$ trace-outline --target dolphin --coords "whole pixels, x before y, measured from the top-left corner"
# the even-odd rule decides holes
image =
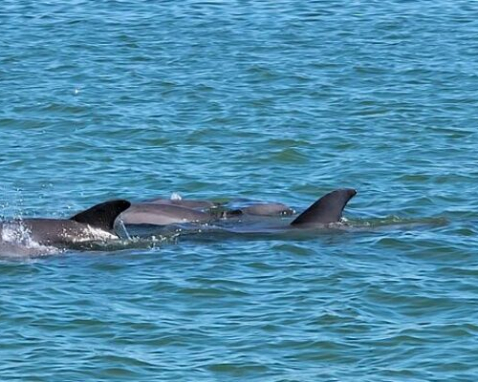
[[[213,215],[205,212],[182,206],[166,203],[133,203],[131,206],[119,215],[118,220],[122,222],[126,225],[155,225],[162,226],[180,223],[205,223],[213,219]]]
[[[231,211],[229,211],[236,215],[243,214],[247,215],[266,216],[287,216],[292,215],[296,212],[293,209],[286,205],[281,203],[255,203]]]
[[[239,215],[235,223],[233,219],[226,219],[224,224],[219,227],[222,230],[235,233],[261,233],[284,232],[298,229],[303,230],[313,230],[331,227],[341,222],[343,210],[351,198],[357,194],[356,190],[352,189],[337,189],[323,196],[311,205],[291,221],[279,215],[262,215],[262,216],[244,213],[243,215]]]
[[[119,199],[98,204],[84,211],[80,212],[68,219],[36,218],[17,219],[0,223],[0,241],[17,244],[21,244],[26,241],[30,240],[41,245],[65,247],[78,243],[85,243],[93,241],[119,239],[114,230],[115,222],[117,216],[132,204],[128,201]]]
[[[182,199],[155,198],[150,200],[145,201],[144,203],[151,204],[165,204],[172,205],[189,208],[193,209],[197,209],[201,210],[214,208],[219,206],[221,204],[206,200]]]

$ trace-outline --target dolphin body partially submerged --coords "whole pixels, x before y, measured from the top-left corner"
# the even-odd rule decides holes
[[[12,244],[22,244],[26,237],[30,241],[42,245],[58,247],[67,247],[71,245],[91,242],[118,239],[118,235],[115,232],[115,221],[118,215],[125,210],[130,207],[131,203],[125,200],[118,199],[98,204],[67,219],[29,218],[0,222],[0,244],[4,243],[7,247]]]
[[[236,219],[232,219],[217,226],[219,232],[223,232],[235,234],[281,234],[297,232],[312,233],[317,230],[336,229],[347,226],[342,223],[342,214],[344,209],[347,204],[357,193],[355,189],[339,189],[326,194],[293,219],[285,219],[283,214],[276,216],[265,215],[261,216],[244,214]]]
[[[213,208],[218,206],[221,204],[212,201],[204,200],[179,199],[165,198],[157,198],[151,199],[146,201],[140,204],[150,204],[171,205],[188,208],[193,209],[201,210]]]
[[[222,223],[231,224],[236,228],[247,228],[251,221],[249,217],[256,219],[253,226],[257,226],[257,218],[261,222],[265,222],[270,215],[283,216],[283,204],[261,204],[250,211],[246,209],[229,215],[226,213],[219,216],[206,211],[197,210],[178,205],[166,203],[138,203],[132,205],[117,218],[127,226],[147,225],[154,226],[167,226],[185,223],[210,223],[217,226]],[[321,227],[341,221],[343,211],[349,200],[358,193],[353,189],[338,189],[327,194],[319,199],[288,224],[287,228],[312,228]]]
[[[120,214],[118,219],[126,225],[152,225],[163,226],[180,223],[205,223],[212,220],[214,218],[212,214],[199,210],[174,204],[164,203],[133,203],[128,209]]]

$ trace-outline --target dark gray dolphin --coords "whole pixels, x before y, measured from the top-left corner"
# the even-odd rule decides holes
[[[338,189],[325,195],[312,204],[288,225],[297,228],[325,225],[331,223],[340,222],[344,208],[348,202],[357,192],[353,189]],[[289,207],[281,203],[259,203],[237,209],[226,213],[226,217],[235,217],[231,212],[238,211],[237,217],[247,223],[247,215],[253,215],[258,218],[263,217],[274,217],[291,215],[295,212]],[[258,222],[257,218],[254,222]]]
[[[211,214],[190,208],[167,203],[161,203],[157,204],[153,203],[134,203],[127,210],[121,213],[118,219],[126,225],[157,225],[162,226],[180,223],[202,223],[210,221],[213,218]]]
[[[329,193],[322,197],[314,203],[303,212],[294,220],[289,224],[294,227],[307,227],[325,225],[336,222],[340,222],[344,208],[350,199],[356,195],[357,191],[353,189],[339,189]]]
[[[270,235],[271,234],[296,234],[300,232],[307,234],[320,230],[340,227],[342,217],[342,213],[347,203],[357,192],[352,189],[339,189],[326,194],[311,205],[297,217],[291,221],[279,216],[261,216],[244,214],[239,216],[235,219],[225,219],[210,227],[205,227],[200,231],[209,232],[226,233],[246,235],[253,234],[253,235],[262,234]]]
[[[55,246],[67,246],[73,244],[82,243],[100,240],[117,239],[118,237],[114,231],[114,227],[115,221],[118,215],[130,206],[130,202],[123,200],[114,200],[98,204],[67,219],[30,218],[7,221],[0,223],[0,240],[5,242],[22,244],[27,239],[42,245]]]

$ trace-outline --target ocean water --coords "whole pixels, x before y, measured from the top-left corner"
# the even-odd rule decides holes
[[[464,0],[370,1],[174,1],[2,0],[0,7],[0,206],[1,217],[64,217],[110,198],[144,199],[178,193],[185,198],[229,200],[243,198],[286,203],[300,210],[334,188],[353,187],[359,192],[344,211],[352,229],[304,235],[265,235],[181,234],[146,243],[132,243],[90,251],[14,253],[4,248],[0,261],[0,381],[476,381],[478,372],[478,200],[476,196],[478,137],[478,3]]]

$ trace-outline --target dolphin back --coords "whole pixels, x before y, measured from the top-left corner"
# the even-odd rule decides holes
[[[315,202],[294,220],[291,223],[292,226],[308,225],[315,224],[326,224],[335,222],[339,222],[342,216],[342,212],[348,202],[357,192],[353,189],[338,189],[327,194]]]
[[[80,223],[90,225],[90,226],[100,228],[106,231],[113,232],[115,220],[118,215],[130,207],[131,203],[126,200],[119,199],[117,200],[113,200],[98,204],[73,216],[69,219]]]

